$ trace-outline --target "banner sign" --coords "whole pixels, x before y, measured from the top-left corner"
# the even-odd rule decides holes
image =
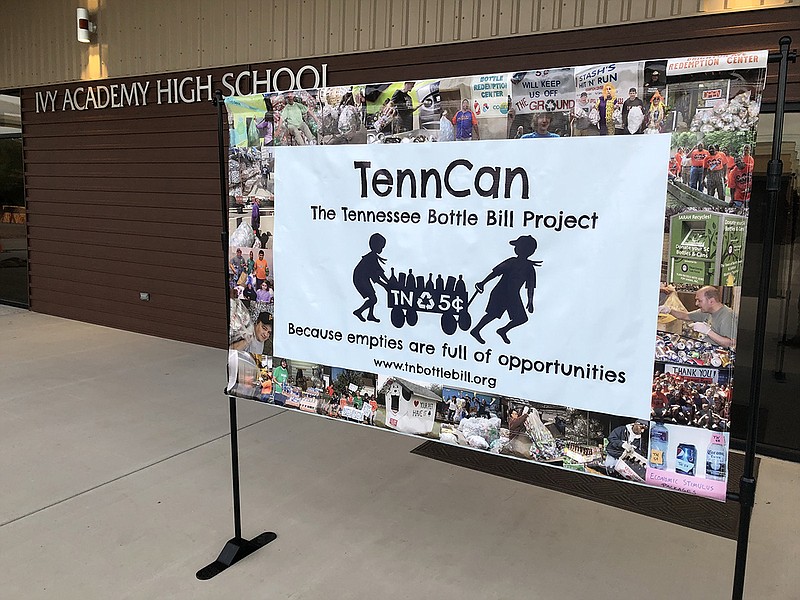
[[[590,100],[596,100],[601,97],[605,86],[611,85],[621,97],[627,97],[628,92],[632,87],[638,90],[641,86],[639,79],[641,70],[639,62],[630,62],[628,63],[613,63],[575,68],[575,92],[577,99],[583,92],[587,93]]]
[[[529,71],[515,74],[511,76],[513,103],[518,114],[526,114],[545,111],[552,112],[565,112],[574,107],[575,89],[575,71],[570,68],[561,68]]]
[[[473,110],[479,118],[501,117],[507,115],[509,108],[510,88],[507,74],[497,74],[472,78]]]
[[[655,291],[659,282],[666,180],[660,166],[669,149],[669,135],[596,138],[584,144],[569,138],[531,145],[522,152],[514,140],[481,141],[466,145],[307,146],[279,148],[275,197],[292,199],[276,211],[275,260],[282,272],[305,273],[275,301],[275,343],[282,353],[324,363],[334,354],[342,367],[363,371],[407,373],[513,397],[525,397],[532,390],[553,403],[649,419]],[[587,310],[586,289],[626,289],[626,308],[620,311],[615,295],[594,295]],[[579,177],[558,177],[560,167],[573,162],[584,166]],[[594,157],[616,154],[619,170],[610,170]],[[309,245],[308,239],[333,242]],[[310,298],[338,300],[309,303]],[[635,272],[636,286],[626,280]]]
[[[766,52],[746,53],[378,83],[227,97],[230,138],[228,167],[230,244],[229,393],[310,413],[606,477],[725,501],[733,375],[746,233],[754,165],[753,148],[766,72]]]
[[[768,51],[751,51],[719,56],[699,56],[671,59],[667,62],[667,75],[669,76],[720,71],[728,71],[750,69],[766,69],[768,61]]]

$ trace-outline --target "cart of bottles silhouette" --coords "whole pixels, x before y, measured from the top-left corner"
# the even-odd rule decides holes
[[[441,314],[441,330],[448,335],[454,334],[458,328],[466,331],[470,328],[472,321],[468,311],[470,300],[463,277],[447,276],[446,280],[440,273],[434,280],[431,272],[426,282],[424,276],[415,276],[411,268],[407,273],[401,272],[397,276],[393,267],[387,285],[388,306],[391,310],[391,323],[399,329],[406,324],[413,326],[417,324],[420,313],[430,313]]]

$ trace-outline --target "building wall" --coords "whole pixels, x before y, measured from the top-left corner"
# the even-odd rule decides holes
[[[28,217],[30,302],[31,310],[143,333],[209,345],[223,344],[225,325],[223,264],[220,236],[221,229],[216,114],[210,103],[162,106],[151,112],[136,107],[86,113],[26,114],[30,96],[23,95],[23,146]],[[150,302],[139,301],[139,291],[151,294]]]
[[[24,155],[30,254],[30,306],[35,311],[206,345],[222,346],[226,343],[223,256],[220,240],[221,229],[216,112],[210,102],[159,105],[151,94],[149,105],[104,110],[36,112],[35,92],[62,88],[24,88],[22,95]],[[338,85],[512,71],[608,61],[637,60],[776,47],[778,38],[785,33],[800,40],[800,6],[756,13],[736,13],[501,39],[327,57],[329,85]],[[215,88],[224,70],[319,64],[321,59],[252,64],[212,72]],[[792,64],[788,99],[800,102],[800,68]],[[771,69],[765,102],[775,98],[775,68]],[[150,292],[150,302],[139,301],[140,291]]]
[[[25,0],[4,11],[0,27],[0,46],[4,60],[0,62],[0,89],[90,79],[125,77],[228,65],[367,52],[570,31],[633,23],[650,23],[657,29],[661,20],[749,10],[797,7],[800,0],[270,0],[168,0]],[[91,45],[77,43],[75,8],[86,7],[98,28]],[[763,17],[753,14],[750,21],[760,21]],[[692,53],[687,48],[675,56]]]

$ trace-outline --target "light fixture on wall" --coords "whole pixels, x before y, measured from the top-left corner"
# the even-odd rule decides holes
[[[96,31],[96,25],[89,20],[89,13],[87,9],[83,8],[77,8],[77,41],[84,43],[91,43],[90,35]]]

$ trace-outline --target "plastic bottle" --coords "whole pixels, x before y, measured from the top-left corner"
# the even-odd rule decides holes
[[[662,423],[656,422],[651,428],[650,432],[649,453],[649,466],[655,469],[662,470],[666,470],[666,462],[668,443],[668,430]]]
[[[413,269],[409,269],[408,274],[406,278],[406,291],[412,292],[416,290],[416,279],[413,273]]]
[[[708,446],[706,454],[706,479],[723,481],[726,480],[727,472],[727,456],[724,437],[722,434],[716,433],[711,435],[711,444]]]
[[[458,280],[455,286],[455,290],[456,294],[462,295],[466,295],[466,285],[463,279],[463,275],[459,275]]]

